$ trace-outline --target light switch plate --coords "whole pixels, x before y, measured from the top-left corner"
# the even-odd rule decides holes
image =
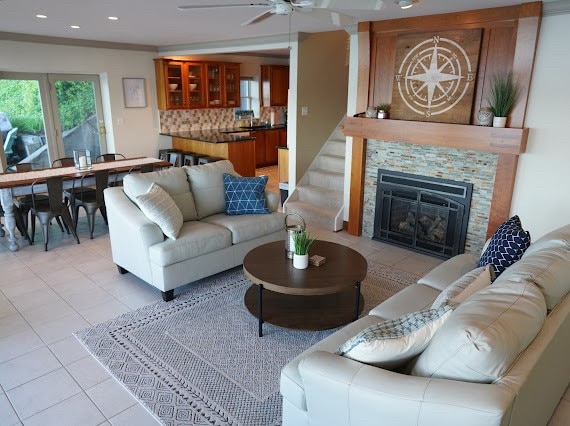
[[[301,115],[303,116],[307,116],[309,115],[308,108],[307,106],[303,106],[302,108],[301,106]]]

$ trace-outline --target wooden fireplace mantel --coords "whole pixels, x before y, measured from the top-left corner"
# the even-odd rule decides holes
[[[528,136],[528,129],[483,127],[481,126],[413,121],[352,117],[346,117],[343,130],[345,135],[366,139],[373,139],[443,147],[517,155],[525,152]]]
[[[469,125],[369,118],[353,117],[346,117],[343,130],[345,135],[353,137],[349,217],[359,219],[349,221],[347,231],[353,235],[360,235],[362,230],[362,218],[365,168],[366,164],[366,147],[368,139],[444,147],[458,149],[498,153],[492,205],[486,237],[490,237],[496,228],[509,214],[512,190],[514,185],[519,154],[525,153],[529,128],[498,128]]]

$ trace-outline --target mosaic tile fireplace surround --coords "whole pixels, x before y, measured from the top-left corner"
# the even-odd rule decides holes
[[[376,190],[377,190],[377,176],[379,168],[395,171],[464,182],[473,184],[473,189],[470,212],[465,243],[465,253],[479,254],[485,242],[491,205],[498,155],[494,153],[460,149],[403,143],[369,139],[367,144],[364,186],[364,196],[362,234],[371,238],[374,230]]]

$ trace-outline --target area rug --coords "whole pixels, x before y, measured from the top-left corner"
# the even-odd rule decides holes
[[[197,282],[171,302],[158,302],[122,315],[117,318],[76,333],[77,337],[95,358],[163,424],[175,426],[190,425],[279,425],[281,421],[281,397],[279,393],[280,370],[287,362],[312,345],[330,334],[335,330],[317,331],[290,330],[264,323],[264,337],[257,337],[257,321],[243,304],[244,294],[251,284],[240,267]],[[361,290],[365,299],[364,313],[384,300],[417,280],[416,276],[369,261],[369,271]]]

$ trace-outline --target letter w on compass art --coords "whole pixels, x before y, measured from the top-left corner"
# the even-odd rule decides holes
[[[402,35],[397,38],[395,69],[391,114],[391,118],[409,120],[469,124],[471,113],[481,39],[481,29]]]

